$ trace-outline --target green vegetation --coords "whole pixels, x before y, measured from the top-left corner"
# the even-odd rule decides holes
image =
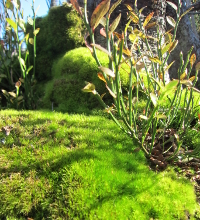
[[[83,40],[84,30],[84,25],[82,21],[79,17],[74,9],[67,3],[62,6],[54,7],[48,11],[48,15],[44,17],[40,17],[36,19],[36,28],[40,28],[40,32],[37,37],[37,44],[36,48],[37,52],[36,64],[36,78],[39,82],[42,80],[47,80],[51,79],[51,72],[52,62],[57,58],[68,51],[80,46],[83,45],[84,39]],[[28,24],[27,28],[27,32],[31,34],[31,28]],[[33,54],[30,47],[30,55]]]
[[[187,179],[179,176],[170,168],[160,173],[156,173],[150,170],[143,153],[134,151],[136,147],[112,121],[99,116],[71,115],[45,111],[22,111],[6,110],[1,112],[0,125],[1,130],[0,137],[1,142],[0,153],[0,218],[15,219],[27,219],[27,217],[35,219],[142,219],[184,219],[190,215],[190,219],[194,219],[195,212],[199,210],[192,185]],[[10,126],[11,130],[7,137],[4,132],[6,126]]]
[[[51,103],[54,102],[54,107],[57,111],[68,112],[83,112],[87,113],[89,110],[100,107],[98,102],[92,95],[83,93],[80,88],[84,87],[86,81],[95,81],[100,92],[103,94],[106,90],[104,83],[99,81],[97,75],[99,71],[98,67],[95,61],[90,52],[87,48],[81,47],[70,51],[60,58],[55,62],[52,68],[52,73],[53,79],[46,84],[45,89],[45,94],[43,100],[43,108],[51,109]],[[104,65],[108,65],[108,59],[103,52],[99,52],[100,58],[101,56],[101,61]],[[104,98],[109,98],[108,94]]]

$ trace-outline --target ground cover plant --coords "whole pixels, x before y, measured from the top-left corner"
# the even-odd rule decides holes
[[[115,8],[122,2],[119,0],[112,4],[110,0],[102,1],[95,9],[92,14],[90,22],[88,21],[87,10],[87,1],[84,1],[84,12],[83,14],[76,0],[71,0],[72,4],[82,18],[84,22],[88,32],[85,37],[90,36],[91,45],[86,40],[86,45],[91,52],[99,67],[100,72],[98,74],[99,79],[103,81],[108,91],[113,98],[113,104],[109,105],[103,99],[103,95],[98,92],[93,83],[89,82],[81,91],[86,92],[93,93],[118,126],[137,143],[151,161],[157,166],[164,169],[167,165],[167,161],[174,159],[180,152],[180,148],[183,144],[182,139],[187,131],[191,129],[191,123],[197,114],[197,120],[195,128],[198,134],[200,115],[198,111],[198,106],[194,106],[194,91],[200,92],[194,87],[197,81],[197,77],[200,67],[200,63],[195,64],[195,76],[190,76],[193,66],[196,61],[196,55],[192,54],[193,46],[188,53],[185,61],[182,52],[180,54],[180,66],[178,70],[178,78],[168,82],[166,79],[167,72],[174,63],[166,64],[171,53],[177,45],[176,34],[177,28],[181,19],[189,10],[181,14],[181,1],[179,0],[177,5],[171,2],[167,2],[176,12],[177,16],[176,21],[171,17],[167,15],[167,21],[173,28],[167,32],[163,31],[159,23],[151,21],[155,12],[150,13],[142,22],[142,12],[144,8],[137,10],[137,0],[136,0],[133,9],[130,5],[126,5],[128,12],[128,19],[126,27],[122,33],[116,33],[115,31],[121,19],[120,13],[110,25],[110,17]],[[129,67],[129,88],[124,92],[122,89],[122,85],[119,72],[123,63],[126,63]],[[100,23],[103,27],[100,32],[106,39],[106,49],[99,45],[95,44],[94,32],[96,28]],[[109,58],[109,68],[102,65],[96,52],[96,48],[107,54]],[[146,104],[142,114],[138,110],[138,104],[141,99],[139,91],[143,93],[145,97]],[[171,124],[178,114],[181,115],[179,126],[174,129]],[[152,28],[157,32],[157,36],[150,36],[147,31]],[[162,108],[162,102],[170,101],[168,108]],[[139,70],[144,68],[147,81],[147,87],[144,82],[144,73]],[[192,152],[184,152],[181,156],[192,156]],[[143,42],[146,48],[142,50],[139,40]],[[199,145],[193,152],[194,156],[199,150]],[[183,97],[184,103],[181,107],[180,103]],[[132,80],[135,75],[136,83]],[[186,85],[186,92],[182,91]],[[171,99],[169,94],[173,94]],[[138,119],[142,120],[138,124]],[[129,29],[130,34],[126,31]],[[134,30],[133,24],[136,26]]]
[[[0,219],[25,219],[29,218],[38,219],[142,219],[183,219],[187,218],[194,219],[195,211],[197,216],[199,207],[196,201],[193,185],[187,179],[177,175],[171,168],[157,174],[151,170],[142,151],[136,151],[137,147],[112,121],[99,116],[72,115],[45,111],[27,111],[1,110],[0,115],[0,142]]]

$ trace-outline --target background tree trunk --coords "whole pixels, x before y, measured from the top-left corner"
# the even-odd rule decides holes
[[[55,0],[51,0],[50,8],[55,7],[53,6],[57,6],[57,2],[59,1]]]
[[[177,78],[177,73],[180,63],[180,53],[182,50],[184,59],[186,59],[187,53],[191,48],[193,46],[194,46],[193,53],[195,53],[196,54],[197,62],[200,61],[200,41],[198,36],[194,31],[191,25],[190,18],[189,14],[186,14],[181,20],[178,27],[176,39],[180,40],[177,46],[173,52],[172,52],[169,60],[170,62],[174,60],[176,61],[172,66],[170,69],[170,78]],[[176,19],[176,13],[174,9],[168,5],[167,10],[167,15],[169,15]],[[184,1],[182,5],[181,13],[182,12],[183,13],[187,8],[187,6]],[[177,5],[178,1],[177,0],[173,0],[171,1]]]

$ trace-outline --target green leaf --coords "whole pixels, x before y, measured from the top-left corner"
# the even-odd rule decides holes
[[[154,57],[148,56],[149,60],[155,63],[163,64],[162,63],[162,62],[161,59],[160,61],[158,57]]]
[[[7,78],[7,75],[5,74],[0,74],[0,78]]]
[[[35,31],[33,33],[35,36],[39,33],[40,29],[41,28],[39,28],[35,29]]]
[[[148,120],[148,117],[144,115],[140,115],[139,118],[146,120]]]
[[[27,20],[30,26],[31,25],[32,27],[33,23],[33,19],[30,17],[28,17],[28,20]]]
[[[180,83],[185,85],[189,87],[192,87],[193,84],[192,83],[190,80],[181,80]]]
[[[103,16],[100,20],[100,24],[104,27],[106,26],[106,18],[104,17]]]
[[[129,39],[133,44],[135,41],[138,37],[136,34],[131,34],[129,35]]]
[[[91,83],[89,83],[81,90],[84,92],[90,93],[91,92],[94,94],[96,94],[95,85]]]
[[[16,94],[13,92],[8,92],[12,97],[16,98]]]
[[[103,66],[99,67],[100,70],[106,74],[106,75],[111,77],[112,78],[116,77],[115,76],[114,72],[108,68],[106,67],[101,67]]]
[[[6,96],[4,97],[9,97],[9,93],[5,90],[2,89],[2,91],[1,89],[2,93]]]
[[[113,22],[110,26],[109,29],[109,33],[110,35],[113,31],[114,32],[118,25],[120,21],[121,17],[121,12],[118,16]]]
[[[168,16],[166,16],[166,19],[169,24],[174,27],[176,26],[176,22],[175,21],[172,17]]]
[[[9,8],[12,12],[14,9],[13,5],[11,1],[6,1],[6,5],[5,5],[8,10]]]
[[[104,48],[97,44],[91,44],[91,46],[92,46],[107,54],[111,59],[112,57],[112,56],[110,52]]]
[[[108,12],[110,5],[110,0],[105,0],[103,1],[97,6],[92,14],[90,24],[93,30],[97,27],[100,22],[101,18]]]
[[[156,107],[158,103],[158,99],[156,95],[154,93],[150,93],[150,97],[152,102],[155,107]]]
[[[34,45],[34,39],[33,38],[29,38],[29,43],[33,45]]]
[[[169,50],[172,45],[172,43],[168,43],[170,44],[165,45],[163,49],[162,48],[161,53],[162,55],[169,51]]]
[[[18,98],[17,96],[17,101],[21,101],[25,98],[23,96],[19,96]]]
[[[176,11],[177,11],[177,7],[174,3],[167,1],[168,4]]]
[[[155,118],[160,119],[167,119],[167,116],[160,114],[162,115],[156,115]]]
[[[170,47],[169,52],[170,53],[175,49],[178,44],[178,40],[175,40]]]
[[[17,25],[12,19],[8,18],[6,18],[6,20],[9,24],[14,30],[16,33],[17,31]]]
[[[41,5],[39,5],[36,10],[35,12],[35,16],[36,16],[38,9],[39,11],[40,6]]]
[[[107,85],[106,83],[106,87],[112,97],[116,99],[116,96],[112,91]]]
[[[142,14],[142,11],[148,6],[146,6],[142,7],[139,11],[139,14]]]
[[[18,24],[21,29],[25,32],[26,30],[26,24],[24,20],[23,19],[19,19],[19,20]]]
[[[29,37],[29,33],[27,34],[26,35],[22,40],[19,45],[21,46],[24,40],[26,39],[26,43],[27,42]]]
[[[29,73],[32,68],[33,70],[33,66],[30,66],[26,72],[28,74]]]
[[[23,58],[19,58],[19,61],[23,66],[25,69],[25,62]]]
[[[164,99],[163,98],[171,93],[172,93],[172,91],[176,89],[179,82],[178,80],[174,80],[170,82],[164,87],[162,87],[163,92],[162,90],[160,96],[160,100]]]
[[[109,11],[109,15],[113,14],[112,13],[121,2],[123,0],[119,0],[113,4]]]

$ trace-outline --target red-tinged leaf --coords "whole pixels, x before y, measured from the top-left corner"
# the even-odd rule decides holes
[[[168,4],[176,11],[177,11],[177,7],[174,3],[167,1]]]
[[[169,24],[174,27],[176,26],[176,22],[175,21],[172,17],[168,16],[167,15],[166,19]]]
[[[91,44],[91,46],[92,46],[107,54],[111,59],[112,57],[112,56],[110,52],[104,48],[102,47],[98,44]]]
[[[198,116],[200,122],[200,113],[198,113]]]
[[[195,70],[198,71],[200,70],[200,62],[198,62],[195,67]]]
[[[132,7],[130,5],[126,4],[125,5],[129,11],[133,11]]]
[[[108,68],[106,67],[102,67],[102,66],[98,68],[108,76],[112,78],[116,77],[115,76],[114,72]]]
[[[196,77],[195,76],[191,76],[193,77],[189,78],[189,81],[193,82],[194,81]]]
[[[118,16],[113,22],[110,26],[109,29],[109,33],[110,35],[113,31],[114,32],[118,25],[120,21],[121,17],[121,12]]]
[[[97,27],[100,22],[101,18],[105,16],[104,15],[108,12],[110,5],[110,0],[103,0],[95,9],[93,13],[92,12],[91,20],[90,24],[93,30]]]
[[[100,97],[101,97],[102,100],[103,98],[106,94],[107,93],[103,93]]]
[[[77,0],[70,0],[71,3],[75,9],[81,16],[82,18],[82,12],[78,3]]]
[[[121,40],[122,38],[123,40],[123,36],[120,34],[116,32],[113,32],[113,33],[117,38]]]
[[[106,87],[110,94],[113,98],[116,98],[116,96],[108,86],[106,84]]]
[[[119,0],[113,4],[109,11],[109,15],[113,14],[112,13],[121,2],[123,0]]]
[[[21,85],[21,81],[19,81],[15,83],[15,87],[18,87],[18,89]]]
[[[138,24],[139,23],[139,19],[137,15],[133,12],[129,12],[129,16],[132,22],[135,22],[133,23]]]
[[[145,27],[145,29],[149,29],[156,26],[157,24],[157,22],[150,22],[152,23],[148,23]]]
[[[178,40],[175,40],[172,44],[169,49],[169,53],[171,53],[176,47],[178,43]]]
[[[131,51],[127,48],[124,48],[123,51],[123,53],[127,55],[127,56],[131,56],[132,55]]]
[[[100,34],[104,37],[106,38],[107,37],[106,34],[105,28],[101,28],[100,30]]]
[[[106,83],[107,83],[102,73],[98,73],[98,78]]]
[[[149,22],[153,16],[154,14],[154,12],[153,12],[149,14],[146,18],[143,24],[143,27],[145,27]]]
[[[190,65],[193,66],[196,60],[196,55],[194,54],[192,54],[190,58]]]

